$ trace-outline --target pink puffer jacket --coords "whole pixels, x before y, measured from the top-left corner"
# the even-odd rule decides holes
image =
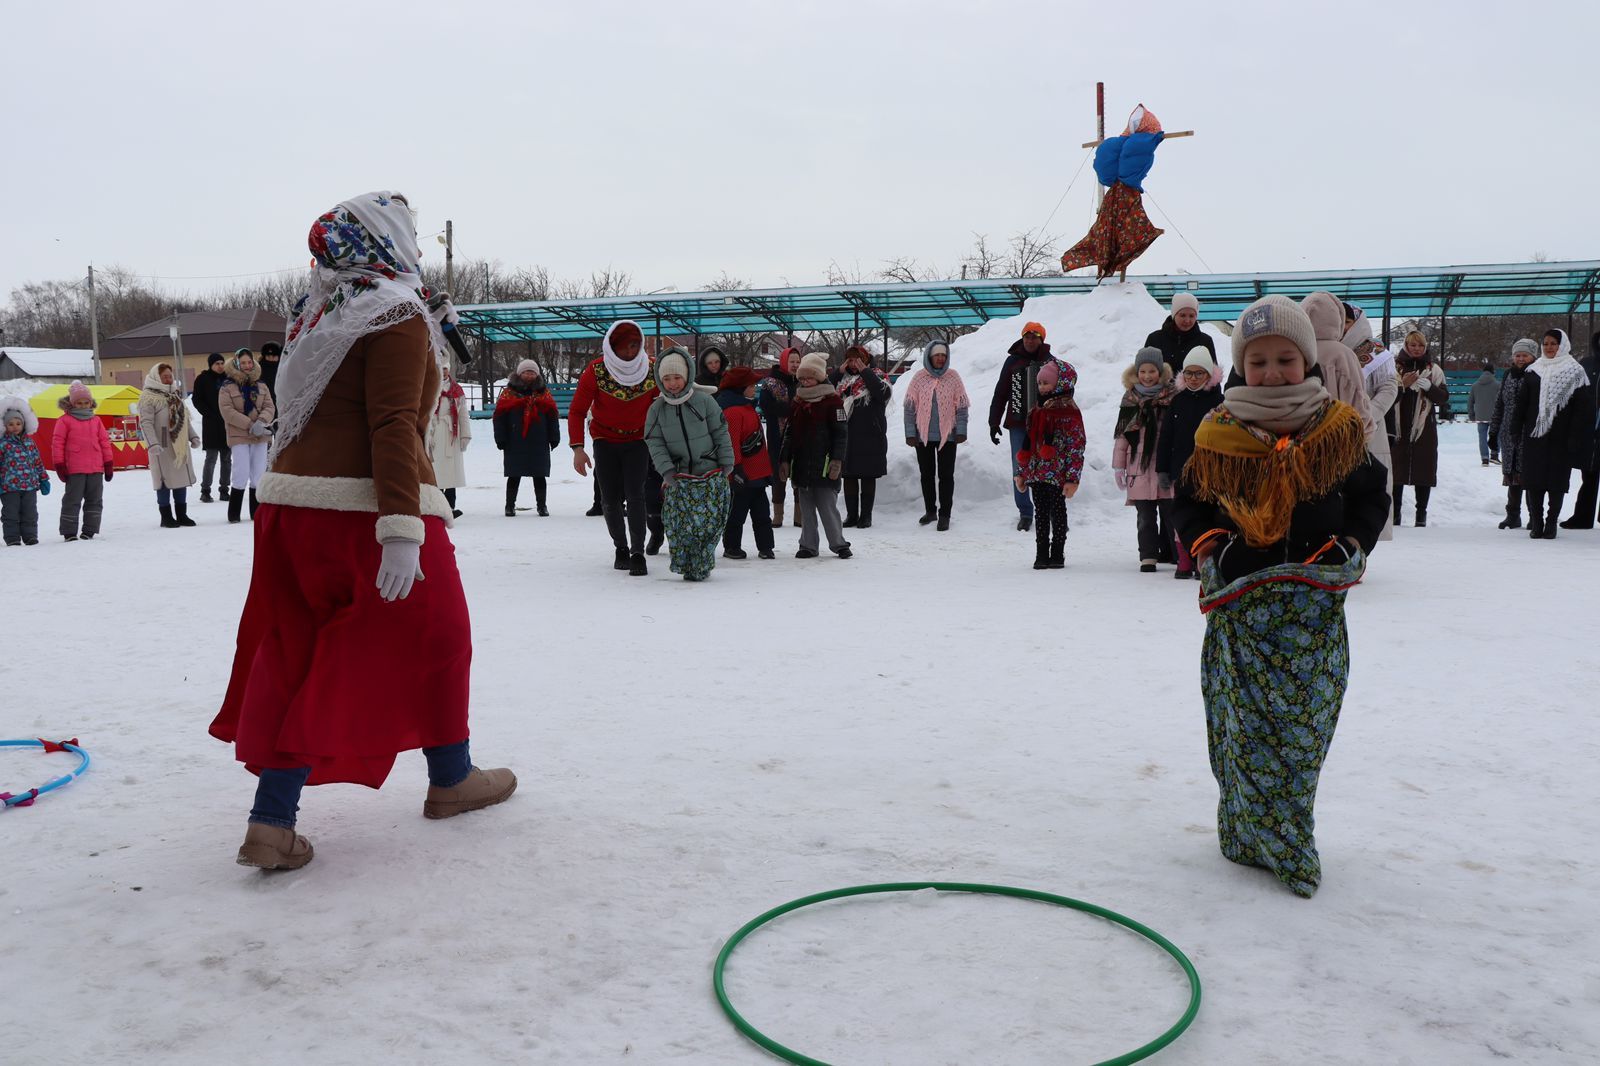
[[[97,416],[82,421],[64,410],[55,425],[52,440],[52,461],[57,471],[65,470],[68,475],[101,473],[106,465],[112,462],[114,453],[107,429]]]

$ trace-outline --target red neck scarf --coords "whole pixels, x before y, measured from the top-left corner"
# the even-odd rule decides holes
[[[558,411],[557,405],[547,389],[525,394],[507,386],[498,397],[495,410],[496,418],[503,413],[522,408],[522,434],[526,436],[534,420],[544,409],[554,413]]]

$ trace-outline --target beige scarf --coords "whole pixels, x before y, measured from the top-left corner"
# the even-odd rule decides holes
[[[1291,434],[1297,432],[1315,415],[1319,413],[1331,398],[1320,380],[1309,377],[1298,385],[1260,386],[1236,385],[1226,390],[1224,401],[1228,410],[1240,420],[1263,428],[1275,434]]]

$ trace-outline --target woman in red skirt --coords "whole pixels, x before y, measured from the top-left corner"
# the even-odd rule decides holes
[[[315,259],[310,290],[296,306],[278,376],[278,431],[270,471],[260,483],[253,571],[225,703],[210,728],[260,780],[238,863],[268,869],[300,868],[312,859],[311,844],[293,831],[301,787],[338,781],[381,787],[399,752],[422,747],[431,783],[422,809],[426,817],[443,818],[505,801],[517,786],[511,770],[472,767],[468,750],[470,619],[447,528],[452,514],[427,457],[425,436],[446,346],[421,294],[414,218],[403,195],[377,191],[346,201],[314,222],[308,243]]]

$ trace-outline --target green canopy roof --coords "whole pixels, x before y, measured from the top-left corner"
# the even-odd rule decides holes
[[[1031,297],[1086,292],[1098,283],[1091,277],[1063,277],[855,285],[622,296],[609,298],[470,305],[459,308],[465,331],[491,341],[543,341],[594,337],[618,319],[632,319],[664,333],[703,335],[709,334],[893,329],[935,326],[968,326],[1018,314],[1024,302]],[[1594,305],[1600,261],[1384,269],[1200,275],[1188,274],[1128,277],[1165,305],[1176,291],[1191,291],[1201,303],[1204,319],[1232,319],[1262,294],[1278,293],[1298,298],[1317,290],[1327,290],[1364,309],[1374,321],[1442,316],[1569,315]]]

